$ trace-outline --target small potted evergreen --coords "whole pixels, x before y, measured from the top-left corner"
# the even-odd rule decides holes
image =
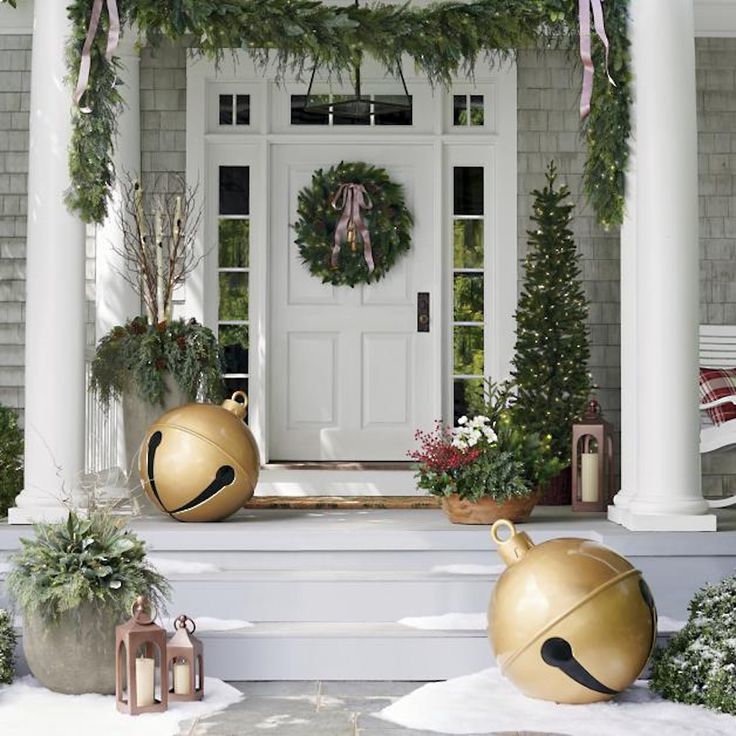
[[[560,461],[551,455],[549,437],[523,431],[516,422],[512,406],[513,388],[509,383],[501,385],[489,384],[485,404],[485,411],[472,417],[461,417],[456,428],[445,427],[439,421],[432,432],[417,431],[415,435],[420,444],[420,450],[410,451],[409,456],[417,463],[416,476],[419,487],[442,499],[442,506],[453,523],[489,524],[501,518],[522,522],[529,516],[539,497],[539,488],[559,471]]]
[[[16,639],[12,618],[8,611],[0,608],[0,684],[8,684],[12,683],[14,672],[14,658]]]
[[[23,648],[31,672],[46,688],[63,693],[113,693],[115,688],[115,626],[130,616],[131,605],[138,595],[146,595],[161,612],[169,591],[168,582],[146,561],[144,544],[131,532],[125,529],[123,521],[102,510],[95,510],[86,518],[71,512],[66,521],[58,524],[39,524],[34,527],[35,539],[21,539],[21,550],[11,559],[12,567],[7,579],[8,591],[23,615]]]

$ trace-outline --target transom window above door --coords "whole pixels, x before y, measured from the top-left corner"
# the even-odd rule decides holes
[[[331,113],[314,112],[304,108],[307,102],[307,96],[303,94],[291,94],[290,99],[290,124],[297,126],[334,126],[349,125],[372,126],[411,126],[413,122],[413,101],[411,96],[407,99],[412,109],[387,112],[374,112],[373,109],[360,117],[353,117],[339,114],[339,112]],[[406,103],[407,98],[402,95],[384,95],[376,94],[369,96],[373,102],[395,104]],[[348,96],[331,94],[317,96],[316,100],[323,103],[336,102]]]

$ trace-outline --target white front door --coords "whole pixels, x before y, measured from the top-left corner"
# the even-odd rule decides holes
[[[270,250],[269,456],[274,461],[314,460],[388,461],[407,460],[406,452],[415,445],[414,430],[429,427],[441,414],[441,323],[439,313],[441,274],[440,225],[433,146],[420,144],[342,144],[276,144],[271,147]],[[386,168],[390,176],[403,185],[406,202],[415,219],[411,249],[379,283],[353,287],[324,285],[301,263],[293,232],[299,191],[310,183],[314,171],[344,161],[363,161]],[[417,332],[417,292],[430,292],[430,332]]]

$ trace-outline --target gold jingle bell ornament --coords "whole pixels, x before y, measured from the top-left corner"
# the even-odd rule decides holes
[[[535,546],[525,532],[517,533],[511,521],[498,520],[490,532],[507,567],[494,587],[488,612],[488,632],[501,672],[527,696],[560,703],[579,704],[608,700],[630,686],[641,673],[654,647],[657,628],[657,615],[652,595],[640,572],[625,559],[607,547],[589,540],[573,538],[554,539]],[[498,535],[502,527],[508,528],[510,535],[505,541]]]
[[[140,449],[139,468],[145,491],[150,500],[162,511],[178,521],[205,522],[222,520],[241,508],[252,496],[258,479],[260,463],[258,447],[252,434],[244,422],[247,408],[247,397],[243,391],[238,391],[220,405],[191,403],[163,413],[147,431]]]

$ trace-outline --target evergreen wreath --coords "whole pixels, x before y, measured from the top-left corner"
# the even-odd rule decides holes
[[[410,247],[413,218],[406,206],[402,186],[391,180],[385,169],[361,162],[341,162],[325,171],[319,169],[314,173],[311,184],[299,193],[297,210],[299,218],[294,227],[300,255],[311,274],[332,285],[349,285],[352,289],[356,284],[377,282],[384,277],[397,261]],[[364,186],[368,206],[360,213],[369,232],[374,268],[369,267],[370,259],[358,229],[354,247],[343,241],[335,260],[332,256],[336,229],[343,215],[341,202],[334,200],[344,184],[355,184]]]

